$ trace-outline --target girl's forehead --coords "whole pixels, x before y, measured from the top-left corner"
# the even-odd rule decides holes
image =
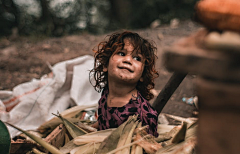
[[[128,49],[133,51],[134,50],[134,46],[133,45],[129,39],[124,39],[124,49]]]
[[[126,38],[122,41],[124,41],[124,47],[122,48],[127,49],[128,49],[132,51],[132,53],[134,53],[141,54],[141,53],[140,49],[136,46],[135,47],[133,40],[132,42],[131,38]]]
[[[124,41],[124,45],[133,45],[132,40],[129,38],[124,38],[123,43]]]

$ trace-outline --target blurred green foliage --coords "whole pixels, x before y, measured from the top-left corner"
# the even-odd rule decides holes
[[[23,7],[19,0],[0,0],[0,36],[7,36],[12,34],[12,29],[17,27],[19,35],[36,35],[59,36],[81,32],[85,31],[96,34],[99,34],[120,29],[137,29],[149,27],[152,22],[157,19],[163,24],[169,23],[171,19],[176,18],[182,20],[189,19],[193,16],[195,3],[199,0],[119,0],[121,1],[114,0],[65,0],[61,2],[60,0],[26,0],[22,2],[26,3]],[[30,4],[31,1],[34,4]],[[32,13],[28,10],[32,10]]]

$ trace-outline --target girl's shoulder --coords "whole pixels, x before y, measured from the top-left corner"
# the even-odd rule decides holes
[[[143,104],[147,104],[150,105],[149,101],[143,97],[139,91],[138,90],[138,94],[136,98],[137,99],[139,103]]]
[[[143,111],[147,112],[151,112],[152,113],[157,114],[157,112],[151,105],[148,100],[143,97],[140,93],[139,91],[138,93],[138,98],[137,99],[139,103],[140,105],[141,103],[141,107]]]
[[[98,102],[99,105],[103,104],[103,106],[106,102],[107,101],[108,89],[103,89],[102,94],[101,92],[101,97]]]

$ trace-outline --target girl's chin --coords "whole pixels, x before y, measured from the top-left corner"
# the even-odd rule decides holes
[[[113,81],[117,83],[126,84],[137,84],[139,80],[139,79],[133,76],[131,76],[128,74],[117,74],[119,75],[115,75],[111,77],[112,76],[108,76],[108,79],[110,79],[110,81]]]
[[[134,78],[122,77],[123,78],[119,78],[118,82],[124,84],[137,84],[138,81]]]

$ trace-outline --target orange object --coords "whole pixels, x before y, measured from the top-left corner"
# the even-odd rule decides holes
[[[225,30],[230,30],[240,32],[240,0],[201,0],[195,5],[196,15],[197,19],[205,26],[209,29],[224,31]]]

